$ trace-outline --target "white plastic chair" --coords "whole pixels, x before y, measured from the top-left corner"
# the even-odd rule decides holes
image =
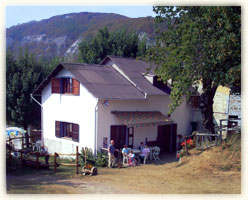
[[[153,156],[154,160],[161,160],[159,158],[160,148],[156,146],[155,145],[153,152]]]
[[[34,146],[33,145],[33,150],[35,150],[35,149],[40,152],[41,144],[41,140],[37,140]]]
[[[128,156],[123,154],[123,165],[128,165],[129,164],[128,157]]]
[[[123,156],[123,165],[129,165],[129,159],[128,155],[122,154]],[[131,149],[131,148],[127,148],[128,150],[129,153]]]

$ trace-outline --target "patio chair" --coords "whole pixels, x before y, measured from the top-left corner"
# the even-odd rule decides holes
[[[129,163],[129,161],[128,156],[123,154],[123,165],[128,165]]]
[[[156,146],[155,148],[154,146],[153,156],[154,160],[161,160],[159,158],[160,148]]]
[[[129,165],[129,160],[128,155],[122,154],[123,156],[123,165]],[[131,148],[127,148],[128,150],[129,153],[131,149]]]
[[[41,140],[37,140],[35,144],[33,146],[33,151],[37,150],[38,151],[40,152],[41,146]]]

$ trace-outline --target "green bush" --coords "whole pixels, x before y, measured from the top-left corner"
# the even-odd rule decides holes
[[[97,156],[94,156],[93,153],[92,149],[90,149],[86,147],[84,149],[83,147],[81,152],[83,160],[84,161],[82,161],[84,165],[85,161],[85,150],[86,152],[87,161],[94,163],[95,166],[100,167],[106,167],[108,164],[108,156],[107,156],[103,153],[97,152]]]
[[[106,167],[108,164],[108,156],[104,155],[106,154],[100,153],[98,152],[97,154],[96,165],[100,167]]]

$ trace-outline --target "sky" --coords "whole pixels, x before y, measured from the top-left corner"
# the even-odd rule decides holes
[[[123,15],[129,17],[133,18],[151,16],[155,17],[155,13],[153,11],[152,6],[6,6],[6,28],[8,28],[14,25],[15,25],[28,22],[34,20],[39,21],[43,19],[47,19],[53,16],[71,13],[86,12],[92,12],[111,13],[115,13]]]

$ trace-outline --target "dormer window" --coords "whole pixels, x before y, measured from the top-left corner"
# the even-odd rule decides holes
[[[154,76],[153,79],[153,85],[158,88],[168,93],[172,92],[170,91],[172,90],[168,87],[167,82],[162,81],[164,80],[159,80],[158,76]]]
[[[64,77],[62,78],[52,78],[51,85],[52,93],[55,94],[68,94],[79,95],[79,81],[73,78]]]

